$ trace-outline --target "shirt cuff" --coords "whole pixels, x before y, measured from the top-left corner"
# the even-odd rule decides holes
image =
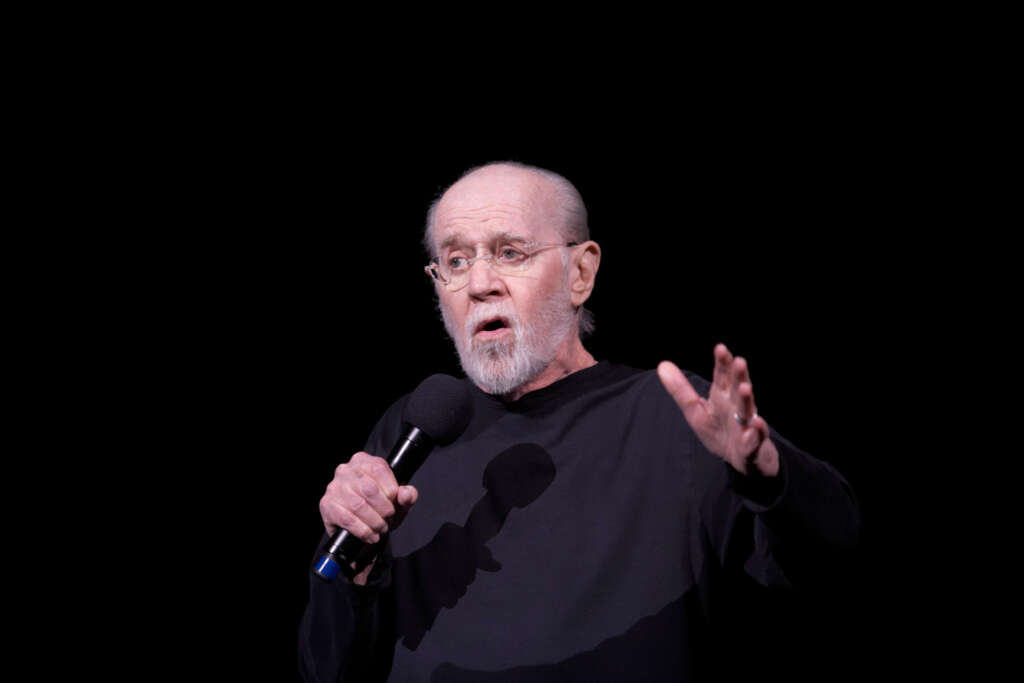
[[[729,472],[729,485],[732,490],[743,499],[747,507],[755,513],[765,512],[777,506],[784,496],[786,491],[786,458],[783,453],[783,449],[776,444],[779,455],[779,471],[775,477],[767,477],[754,467],[750,474],[745,475],[740,473],[728,463],[724,463]]]

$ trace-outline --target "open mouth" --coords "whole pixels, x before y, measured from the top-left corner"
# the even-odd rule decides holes
[[[506,320],[500,317],[495,317],[482,321],[477,327],[474,334],[487,333],[496,333],[508,328],[509,326]]]

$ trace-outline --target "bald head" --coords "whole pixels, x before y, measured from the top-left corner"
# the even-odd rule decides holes
[[[550,226],[559,241],[582,243],[589,239],[586,208],[576,188],[563,176],[548,170],[515,162],[495,162],[471,169],[464,174],[433,203],[428,212],[423,244],[431,258],[437,257],[437,247],[433,237],[435,222],[439,213],[453,207],[505,204],[525,212],[538,224]]]

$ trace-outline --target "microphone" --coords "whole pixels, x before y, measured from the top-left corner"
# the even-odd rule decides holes
[[[457,439],[467,427],[472,415],[471,396],[466,384],[449,375],[435,374],[424,380],[413,392],[403,410],[399,437],[388,458],[388,463],[399,485],[405,485],[421,465],[435,445],[446,445]],[[365,542],[344,529],[338,529],[314,570],[315,575],[330,582],[342,571],[348,572],[349,564],[358,560],[367,547]]]

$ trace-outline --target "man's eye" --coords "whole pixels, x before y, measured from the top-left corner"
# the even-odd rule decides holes
[[[447,259],[447,263],[450,270],[460,270],[465,268],[468,260],[464,257],[458,256],[452,256]]]
[[[526,258],[526,256],[523,252],[511,247],[503,247],[498,251],[499,259],[502,263],[516,263],[520,262]]]

